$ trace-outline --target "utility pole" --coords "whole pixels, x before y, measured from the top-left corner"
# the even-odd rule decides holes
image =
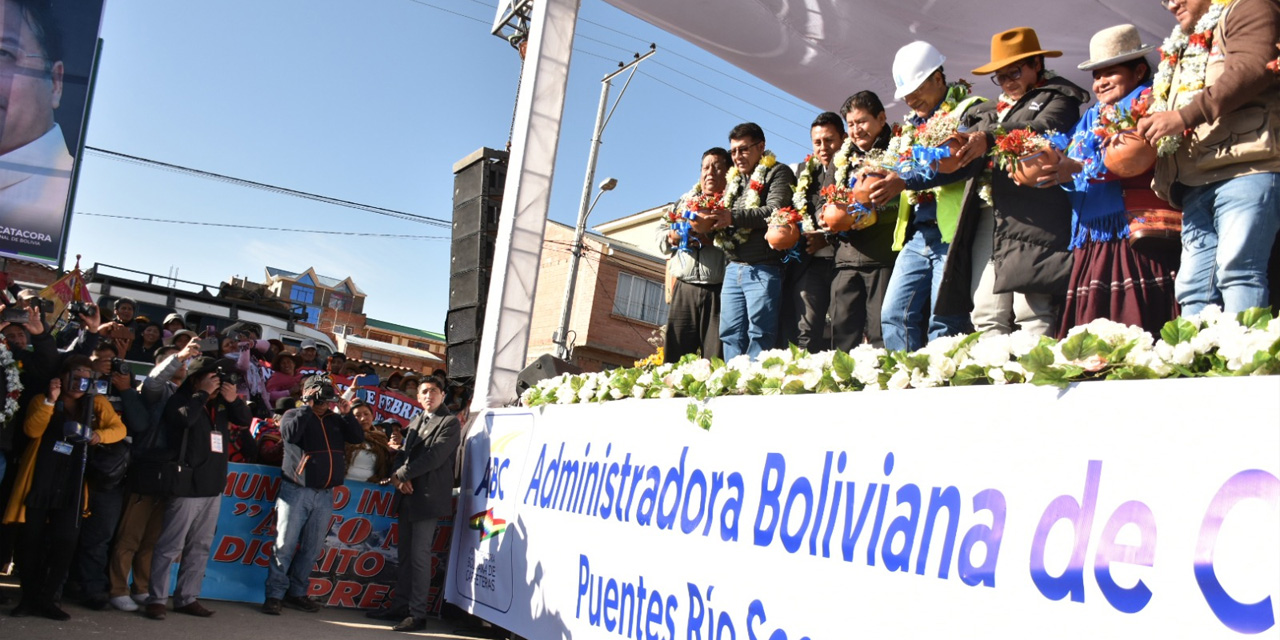
[[[558,328],[552,339],[557,347],[557,357],[567,361],[571,354],[567,337],[576,286],[577,274],[582,253],[587,220],[591,210],[604,192],[612,190],[618,182],[611,178],[602,183],[594,202],[591,198],[599,149],[602,141],[602,134],[635,74],[639,64],[656,52],[656,45],[652,44],[645,54],[635,54],[633,60],[625,64],[619,62],[619,68],[602,79],[602,88],[596,121],[588,159],[580,207],[571,254],[568,278]],[[631,70],[612,107],[606,112],[612,80],[629,69]]]

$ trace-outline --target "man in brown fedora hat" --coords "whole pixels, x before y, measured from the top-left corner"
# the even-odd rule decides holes
[[[1138,132],[1161,152],[1153,185],[1158,195],[1183,209],[1182,254],[1176,281],[1177,298],[1184,314],[1197,314],[1208,304],[1222,305],[1228,313],[1269,305],[1267,263],[1280,225],[1280,149],[1275,137],[1280,127],[1280,80],[1264,68],[1280,36],[1280,5],[1274,0],[1169,0],[1163,3],[1179,22],[1162,49],[1162,59],[1153,87],[1153,112],[1138,123]]]

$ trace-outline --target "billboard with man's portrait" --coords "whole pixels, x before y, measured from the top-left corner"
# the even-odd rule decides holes
[[[58,265],[64,245],[73,172],[81,144],[89,86],[104,0],[0,0],[0,256]]]

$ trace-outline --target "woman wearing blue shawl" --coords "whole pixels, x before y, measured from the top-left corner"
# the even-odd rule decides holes
[[[1109,173],[1103,163],[1103,138],[1098,134],[1104,109],[1122,115],[1132,111],[1135,101],[1145,100],[1151,88],[1152,67],[1144,56],[1156,47],[1143,46],[1136,27],[1122,24],[1096,33],[1090,43],[1091,59],[1078,66],[1083,70],[1092,70],[1097,100],[1075,127],[1067,156],[1059,165],[1059,179],[1070,195],[1073,211],[1071,245],[1074,262],[1057,337],[1064,338],[1070,328],[1101,318],[1141,327],[1157,336],[1165,322],[1179,315],[1174,292],[1174,280],[1179,261],[1178,238],[1145,237],[1135,244],[1131,222],[1140,230],[1145,220],[1180,220],[1180,215],[1151,191],[1152,169],[1131,178],[1120,178]]]

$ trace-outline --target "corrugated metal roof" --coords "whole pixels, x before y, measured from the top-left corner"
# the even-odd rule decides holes
[[[365,349],[425,359],[431,361],[443,363],[443,359],[429,352],[402,345],[398,345],[354,336],[344,336],[345,343]]]
[[[444,342],[446,338],[444,334],[437,333],[371,318],[366,318],[366,326],[373,328],[416,336],[435,341]]]

